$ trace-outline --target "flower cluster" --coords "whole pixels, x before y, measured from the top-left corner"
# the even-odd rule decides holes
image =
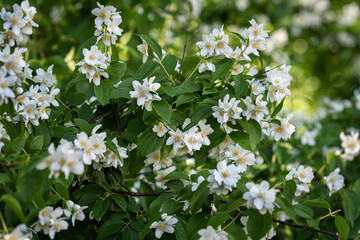
[[[295,196],[300,196],[302,192],[308,192],[310,191],[308,186],[314,177],[314,175],[311,167],[306,167],[305,169],[303,165],[301,165],[297,168],[299,169],[292,168],[292,169],[285,178],[287,181],[293,179],[295,180],[296,184],[296,189]]]
[[[266,38],[268,38],[268,31],[264,30],[262,24],[257,24],[255,20],[253,19],[250,21],[251,27],[245,30],[243,38],[248,39],[240,47],[238,46],[234,49],[229,46],[229,36],[223,31],[223,25],[220,29],[214,28],[211,33],[207,35],[203,33],[202,41],[197,42],[196,44],[200,49],[198,55],[202,56],[205,59],[214,56],[224,55],[230,59],[235,59],[236,61],[233,66],[231,73],[233,75],[237,75],[247,70],[248,75],[252,76],[256,74],[257,70],[250,68],[250,64],[242,64],[238,61],[249,61],[252,59],[247,55],[252,54],[259,56],[259,50],[265,50]],[[199,72],[201,73],[208,70],[215,72],[215,65],[207,60],[203,60],[199,67]]]
[[[39,124],[39,119],[45,120],[49,118],[50,110],[50,106],[59,106],[59,104],[55,98],[59,94],[60,90],[57,88],[53,87],[50,89],[46,87],[44,88],[38,85],[31,85],[28,91],[24,92],[17,97],[15,103],[15,109],[19,117],[24,121],[26,126],[30,121],[33,125],[38,126]],[[51,68],[52,66],[48,67]]]
[[[222,230],[215,230],[212,226],[208,226],[206,229],[202,229],[198,231],[198,233],[200,236],[199,240],[228,240],[227,234],[228,233]]]
[[[151,77],[150,79],[146,78],[143,80],[143,84],[142,84],[136,80],[132,82],[133,87],[135,91],[130,91],[130,97],[132,98],[136,98],[137,100],[137,105],[140,106],[148,111],[152,111],[152,101],[160,101],[162,97],[158,96],[158,95],[156,91],[160,88],[160,84],[158,83],[154,83],[155,77]]]
[[[82,151],[77,150],[74,145],[74,144],[66,140],[62,139],[61,140],[59,145],[56,150],[54,144],[55,143],[51,143],[48,149],[50,155],[43,161],[37,165],[37,169],[41,170],[46,168],[50,169],[50,173],[49,178],[53,176],[57,178],[62,171],[64,174],[66,179],[69,177],[70,173],[81,175],[84,171],[84,164],[82,160]]]
[[[292,77],[289,73],[291,66],[281,65],[280,68],[271,69],[270,67],[266,67],[264,71],[267,71],[267,76],[266,80],[265,85],[268,90],[267,100],[271,102],[280,102],[284,97],[292,95],[288,87],[292,81]]]
[[[9,240],[30,240],[32,237],[32,233],[30,232],[28,227],[25,224],[21,224],[14,228],[14,229],[11,233],[1,234],[0,235],[0,239]]]
[[[233,164],[227,165],[227,160],[220,161],[222,162],[217,163],[217,167],[218,168],[209,170],[209,171],[211,175],[206,179],[209,183],[210,192],[212,193],[216,193],[218,195],[225,195],[234,188],[236,187],[237,183],[240,179],[241,178],[239,168]]]
[[[246,183],[246,187],[250,190],[248,192],[244,193],[243,198],[248,201],[247,202],[247,206],[250,208],[256,208],[261,214],[265,214],[266,212],[267,211],[272,212],[274,208],[274,206],[276,194],[279,190],[274,189],[270,189],[270,183],[265,180],[264,180],[259,184],[255,184],[251,182]]]
[[[91,13],[96,16],[95,20],[95,24],[96,30],[94,36],[98,36],[97,41],[102,40],[106,46],[114,45],[116,43],[118,36],[121,36],[123,31],[119,26],[122,22],[122,19],[118,11],[117,12],[115,7],[111,6],[104,6],[97,2],[98,8],[92,9]]]
[[[96,86],[100,85],[101,76],[108,78],[109,76],[107,72],[105,72],[109,64],[110,58],[109,54],[108,56],[107,56],[99,50],[97,46],[91,46],[90,50],[85,48],[83,50],[84,59],[76,64],[80,66],[79,69],[80,72],[86,75],[86,78],[89,79],[89,82],[93,81]]]
[[[341,145],[344,151],[345,152],[341,153],[341,157],[344,159],[351,161],[357,156],[360,154],[360,144],[359,133],[357,132],[351,131],[351,134],[349,135],[345,135],[344,132],[341,132],[340,134],[340,138],[342,142]]]
[[[154,222],[150,225],[150,229],[151,228],[157,229],[155,231],[155,235],[157,239],[161,238],[164,232],[170,233],[174,233],[174,226],[178,221],[178,219],[177,218],[173,216],[169,216],[165,213],[166,214],[162,214],[161,217],[162,221]]]
[[[74,203],[73,201],[69,200],[66,202],[67,208],[68,209],[63,209],[64,214],[67,218],[71,218],[72,225],[74,226],[75,224],[75,220],[83,221],[85,219],[85,215],[83,212],[84,209],[89,208],[86,206],[81,207],[80,205]]]
[[[64,211],[62,208],[58,207],[55,210],[52,206],[47,206],[40,211],[38,215],[38,220],[34,225],[34,229],[37,233],[38,232],[42,231],[52,239],[54,239],[56,233],[67,229],[68,229],[69,223],[65,220]]]
[[[226,155],[228,161],[234,161],[238,168],[240,173],[242,173],[246,171],[248,166],[254,165],[256,161],[254,153],[251,152],[240,147],[238,143],[234,145],[229,145],[225,151],[225,157]]]
[[[343,188],[345,186],[344,179],[344,175],[343,177],[340,173],[339,175],[340,169],[341,168],[337,168],[327,176],[324,177],[324,179],[329,189],[329,196]]]
[[[36,13],[36,8],[30,5],[28,0],[21,2],[21,5],[15,4],[13,6],[13,11],[8,11],[4,8],[2,8],[0,14],[0,19],[4,20],[3,28],[5,31],[0,32],[0,45],[7,41],[10,46],[14,46],[16,42],[17,45],[24,44],[28,41],[29,35],[32,35],[33,31],[33,27],[38,27],[38,24],[33,21],[34,17]]]
[[[230,97],[228,93],[221,102],[220,98],[217,106],[213,106],[212,108],[213,112],[212,115],[217,119],[218,123],[220,123],[222,128],[228,133],[229,133],[233,130],[226,123],[230,122],[235,125],[237,119],[241,119],[241,113],[243,112],[242,108],[238,107],[238,105],[240,102],[240,100],[236,100],[236,98],[231,98],[229,102]]]
[[[314,146],[316,143],[316,138],[319,134],[319,128],[315,128],[311,130],[305,130],[302,135],[301,138],[301,144],[304,145]]]

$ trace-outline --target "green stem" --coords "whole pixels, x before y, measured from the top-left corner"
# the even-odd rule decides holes
[[[3,228],[5,232],[5,233],[9,233],[8,229],[7,228],[6,223],[1,211],[0,212],[0,218]]]
[[[162,63],[160,59],[157,59],[160,61],[158,61],[161,66],[166,74],[167,76],[173,84],[175,87],[176,85],[172,78],[166,70]]]
[[[222,229],[223,230],[224,230],[230,226],[230,225],[234,223],[237,218],[241,215],[242,211],[239,211],[239,212],[235,218],[233,218],[231,222]]]
[[[195,72],[199,67],[200,65],[203,61],[201,60],[193,71],[186,80],[189,80]]]

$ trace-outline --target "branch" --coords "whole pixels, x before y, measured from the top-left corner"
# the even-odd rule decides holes
[[[259,76],[264,75],[264,74],[273,70],[283,65],[284,64],[280,64],[280,65],[274,67],[270,69],[263,72],[257,74],[253,76],[255,78]]]
[[[88,122],[91,123],[92,123],[96,121],[112,114],[118,113],[119,112],[125,109],[131,105],[127,104],[125,105],[120,107],[109,112],[107,112],[103,114],[96,117],[95,117]]]
[[[181,71],[182,67],[185,54],[186,47],[187,45],[187,41],[189,33],[189,31],[187,31],[187,33],[184,46],[183,54],[179,70],[178,83],[178,85],[180,85]]]
[[[142,193],[130,192],[122,191],[114,189],[111,189],[111,192],[116,193],[123,194],[121,195],[136,196],[158,196],[163,194],[172,193],[168,191],[162,192],[158,192]]]
[[[286,222],[274,219],[271,219],[275,222],[286,225],[291,227],[300,229],[310,231],[321,233],[334,237],[337,239],[340,239],[338,235],[338,233],[330,232],[322,230],[318,230],[310,227],[298,225],[296,225]]]

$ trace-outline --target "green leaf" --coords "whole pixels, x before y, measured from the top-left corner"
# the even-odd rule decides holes
[[[189,176],[186,174],[181,172],[177,172],[175,171],[170,173],[163,179],[181,179],[189,181]]]
[[[41,150],[43,147],[43,136],[41,135],[39,136],[37,136],[31,140],[31,142],[29,148],[30,151],[34,151]]]
[[[251,211],[249,214],[249,218],[247,224],[247,228],[249,236],[254,240],[258,240],[265,236],[269,231],[272,225],[272,218],[269,212],[265,212],[267,213],[263,215],[256,210],[250,209]]]
[[[248,121],[249,130],[249,134],[250,142],[252,149],[255,150],[257,145],[260,141],[262,136],[262,129],[260,125],[256,120],[252,119]]]
[[[192,101],[196,98],[194,94],[190,93],[186,93],[179,95],[176,101],[176,107],[185,103],[191,102]]]
[[[144,64],[140,66],[140,67],[136,73],[136,78],[141,79],[143,79],[149,76],[154,70],[158,63],[154,61],[149,61]]]
[[[83,119],[79,118],[75,118],[74,121],[75,125],[82,131],[86,133],[87,135],[91,135],[92,129],[93,129],[92,125],[88,123],[88,122]]]
[[[205,119],[211,116],[213,111],[211,110],[212,104],[206,103],[201,103],[197,105],[191,118],[191,123],[183,130],[186,131],[197,124],[200,120]]]
[[[359,212],[360,210],[358,206],[360,205],[360,201],[358,195],[353,192],[349,191],[350,190],[345,190],[344,193],[345,193],[342,202],[342,204],[347,222],[349,222],[350,226],[353,226],[355,221],[359,215]]]
[[[29,201],[30,202],[33,198],[39,191],[42,183],[44,181],[42,175],[36,170],[32,170],[23,176],[18,178],[16,182],[16,188],[19,194],[21,199],[25,202]]]
[[[247,240],[247,237],[242,227],[238,224],[232,224],[226,229],[226,233],[227,232],[232,236],[234,240]],[[231,239],[230,237],[229,239]]]
[[[182,182],[183,181],[177,180],[170,180],[166,182],[165,185],[169,188],[175,191],[181,191],[183,189],[184,185]]]
[[[84,74],[80,74],[80,73],[76,75],[76,77],[69,81],[67,84],[65,91],[66,92],[73,86],[77,83],[85,80],[88,81],[85,75]]]
[[[312,209],[312,208],[309,207],[305,205],[301,204],[296,204],[298,205],[294,205],[294,209],[297,215],[299,215],[301,217],[305,218],[312,219],[314,213]]]
[[[161,138],[157,136],[157,134],[152,131],[152,127],[149,127],[143,132],[139,138],[137,145],[137,154],[140,156],[145,156],[155,151],[156,150],[163,144],[164,138]]]
[[[284,101],[285,100],[285,96],[281,101],[276,107],[271,116],[271,118],[273,118],[282,110]]]
[[[20,136],[18,137],[4,145],[3,150],[4,153],[17,153],[21,152],[25,145],[26,140],[26,136]]]
[[[229,32],[239,38],[240,41],[245,42],[247,41],[243,38],[245,37],[242,37],[239,33],[233,32]]]
[[[68,98],[68,101],[71,106],[75,106],[80,105],[87,99],[87,95],[83,93],[71,93]]]
[[[346,240],[349,232],[349,227],[345,219],[342,217],[338,215],[335,218],[335,225],[339,235],[342,240]]]
[[[188,233],[186,225],[183,219],[179,218],[178,217],[178,221],[176,225],[175,226],[175,235],[177,240],[181,240],[188,239],[188,237],[187,233]]]
[[[117,88],[113,91],[111,99],[112,98],[120,98],[131,99],[130,95],[130,91],[133,91],[134,89],[130,87],[119,87]]]
[[[200,58],[197,56],[190,56],[192,57],[185,58],[183,62],[182,69],[181,68],[182,73],[181,74],[185,76],[187,78],[193,72],[200,62]]]
[[[103,239],[121,230],[122,226],[124,225],[124,221],[120,219],[118,217],[114,217],[109,219],[100,227],[97,239]]]
[[[9,135],[11,139],[13,139],[17,137],[18,136],[17,131],[15,127],[12,123],[6,121],[2,121],[3,124],[7,134]]]
[[[171,194],[163,194],[159,196],[154,200],[152,201],[149,207],[149,216],[152,216],[158,213],[163,203],[164,202],[172,196]]]
[[[245,93],[247,90],[249,85],[247,81],[243,78],[243,74],[242,73],[238,75],[237,74],[234,78],[235,86],[235,96],[240,97],[242,97]]]
[[[211,217],[210,218],[207,224],[208,225],[212,226],[215,229],[222,224],[224,224],[227,220],[231,218],[230,213],[220,212]]]
[[[139,34],[140,37],[145,40],[150,47],[156,54],[159,58],[160,59],[162,59],[162,50],[160,46],[156,41],[149,37],[145,35],[141,34]]]
[[[286,199],[291,203],[293,198],[297,187],[295,181],[291,180],[287,181],[285,181],[284,188],[284,194]]]
[[[90,120],[94,118],[94,116],[93,112],[91,108],[88,104],[84,103],[81,107],[78,112],[78,117],[85,120],[89,122]]]
[[[166,55],[164,59],[163,58],[162,63],[165,69],[170,76],[174,71],[175,67],[176,69],[177,61],[178,61],[177,57],[171,54],[167,54],[169,55]],[[164,70],[161,67],[162,71]]]
[[[248,150],[252,150],[250,143],[250,140],[248,135],[240,131],[234,131],[229,134],[231,139],[236,143],[237,143],[243,148]]]
[[[116,203],[123,211],[127,211],[126,210],[127,203],[125,199],[122,195],[118,194],[112,194],[111,197]]]
[[[106,147],[118,157],[118,159],[122,160],[118,151],[118,149],[114,142],[110,141],[112,140],[107,139],[105,143]]]
[[[109,101],[112,95],[113,89],[114,89],[113,84],[109,79],[102,79],[99,86],[95,86],[95,96],[96,96],[98,101],[103,105],[106,105]]]
[[[192,213],[196,213],[202,206],[209,195],[209,188],[205,187],[200,188],[202,184],[200,184],[200,185],[195,193],[192,198],[190,205],[190,209]]]
[[[318,198],[319,199],[314,199],[308,200],[302,203],[302,204],[306,205],[310,207],[320,207],[328,209],[331,209],[331,206],[330,205],[326,200]]]
[[[93,214],[96,220],[99,222],[101,218],[106,212],[108,209],[110,205],[110,202],[108,198],[104,200],[100,198],[95,203],[93,209]]]
[[[0,201],[5,202],[7,206],[9,206],[14,212],[20,220],[24,223],[26,222],[26,220],[22,211],[22,209],[17,199],[12,196],[13,195],[7,194],[5,194],[0,197]]]
[[[165,122],[169,124],[170,123],[171,115],[171,110],[169,104],[163,99],[160,101],[153,101],[152,104],[156,112]]]
[[[58,194],[59,193],[64,199],[68,200],[69,198],[69,192],[67,186],[62,182],[60,181],[62,180],[56,179],[56,181],[54,183],[55,188]]]
[[[118,83],[121,80],[125,73],[127,69],[127,67],[126,63],[115,62],[109,66],[109,78],[112,82],[114,84]]]
[[[217,63],[216,63],[215,67],[215,71],[212,75],[212,79],[215,80],[219,78],[225,77],[228,74],[232,67],[234,63],[234,61],[229,59],[224,59]]]

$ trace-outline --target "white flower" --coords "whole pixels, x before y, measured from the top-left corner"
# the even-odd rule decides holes
[[[146,110],[150,111],[152,110],[151,103],[154,100],[158,101],[162,99],[157,95],[156,91],[160,87],[160,83],[153,83],[155,77],[151,77],[150,79],[146,78],[144,79],[143,84],[140,84],[137,80],[133,81],[132,86],[133,84],[134,91],[130,91],[130,94],[131,98],[137,98],[137,105],[140,106],[145,107]]]
[[[249,52],[253,53],[254,55],[259,56],[259,50],[265,50],[265,41],[258,39],[251,39],[249,43],[249,47],[247,48]]]
[[[247,166],[254,165],[256,161],[255,156],[253,153],[240,147],[239,144],[235,144],[237,145],[229,145],[227,150],[225,153],[225,154],[230,160],[234,160],[238,168],[240,173],[244,172],[247,170]]]
[[[82,132],[77,134],[77,139],[74,140],[74,143],[76,147],[80,149],[84,149],[88,147],[89,143],[89,138],[85,132]]]
[[[28,228],[25,224],[20,224],[10,233],[4,234],[0,234],[0,238],[4,240],[29,240],[32,238],[31,233]]]
[[[250,40],[254,39],[265,40],[268,36],[268,31],[263,30],[263,24],[257,24],[255,20],[253,19],[249,21],[252,26],[247,29],[246,28],[246,33]]]
[[[199,240],[215,240],[217,235],[216,231],[215,230],[212,226],[208,226],[206,229],[202,229],[198,231],[198,233],[200,236]]]
[[[175,130],[177,131],[170,130],[169,132],[170,136],[167,140],[166,143],[166,145],[173,145],[173,150],[174,148],[175,153],[181,148],[184,146],[183,137],[184,136],[181,130],[179,129]]]
[[[52,70],[54,65],[50,65],[52,66],[49,66],[46,72],[42,69],[40,68],[36,70],[37,76],[34,77],[34,82],[41,83],[40,88],[42,90],[43,90],[48,87],[49,88],[50,88],[57,83],[57,81],[54,75]]]
[[[295,131],[295,127],[290,121],[290,119],[294,116],[293,114],[289,114],[286,118],[282,118],[278,117],[277,118],[281,123],[280,125],[276,123],[272,123],[271,126],[271,131],[276,141],[279,141],[281,139],[288,140]]]
[[[155,235],[157,239],[161,238],[164,232],[171,233],[171,234],[174,233],[174,226],[178,221],[178,219],[176,217],[172,216],[167,216],[167,214],[162,214],[161,217],[163,221],[153,222],[150,226],[150,228],[155,228]]]
[[[201,73],[208,70],[212,72],[215,72],[215,65],[212,63],[208,61],[204,61],[206,62],[201,63],[199,67],[199,72]]]
[[[342,157],[347,160],[353,160],[360,152],[360,144],[359,133],[353,131],[352,130],[351,135],[345,135],[344,132],[341,132],[340,135],[340,140],[342,141],[341,145],[345,152],[346,153],[342,154]]]
[[[192,155],[193,150],[200,150],[203,140],[201,134],[200,132],[199,134],[197,127],[195,127],[197,126],[193,127],[188,131],[184,134],[184,142],[186,145],[188,149],[189,153],[191,153]]]
[[[314,130],[305,130],[302,136],[301,137],[301,144],[304,145],[314,146],[316,143],[315,138],[318,136],[319,132],[317,129],[312,129]]]
[[[193,183],[192,186],[191,190],[194,191],[196,191],[198,187],[205,179],[203,176],[199,176],[197,180],[197,183]]]
[[[197,46],[201,49],[200,54],[202,56],[207,56],[205,55],[211,56],[213,54],[215,47],[214,39],[211,33],[208,35],[203,34],[202,39],[204,40],[201,42],[197,42],[196,45]]]
[[[251,182],[246,183],[246,187],[250,190],[248,192],[244,193],[243,198],[248,201],[247,202],[248,207],[252,208],[256,208],[261,214],[265,214],[268,209],[271,213],[274,207],[274,204],[277,190],[273,189],[270,189],[270,185],[267,181],[263,180],[260,184],[255,184]]]
[[[137,49],[143,56],[142,62],[145,63],[147,60],[149,55],[148,52],[148,46],[147,42],[143,39],[141,37],[142,42],[143,43],[139,45],[138,44]]]
[[[204,120],[199,121],[198,125],[200,129],[200,132],[202,140],[202,144],[207,146],[211,143],[208,137],[208,135],[214,132],[214,131],[209,124],[206,124],[207,119],[206,121],[206,119]]]
[[[92,14],[96,16],[95,21],[95,25],[101,25],[103,23],[107,24],[110,20],[111,12],[111,8],[101,5],[98,1],[97,4],[99,8],[96,8],[91,11]]]
[[[329,196],[343,188],[345,185],[343,176],[339,174],[340,170],[340,168],[337,168],[327,176],[324,177],[324,179],[330,191],[329,194]]]
[[[88,65],[94,66],[98,64],[101,64],[103,59],[106,58],[104,54],[99,50],[97,46],[91,46],[90,50],[85,48],[83,50],[84,59],[85,63],[90,64]]]

